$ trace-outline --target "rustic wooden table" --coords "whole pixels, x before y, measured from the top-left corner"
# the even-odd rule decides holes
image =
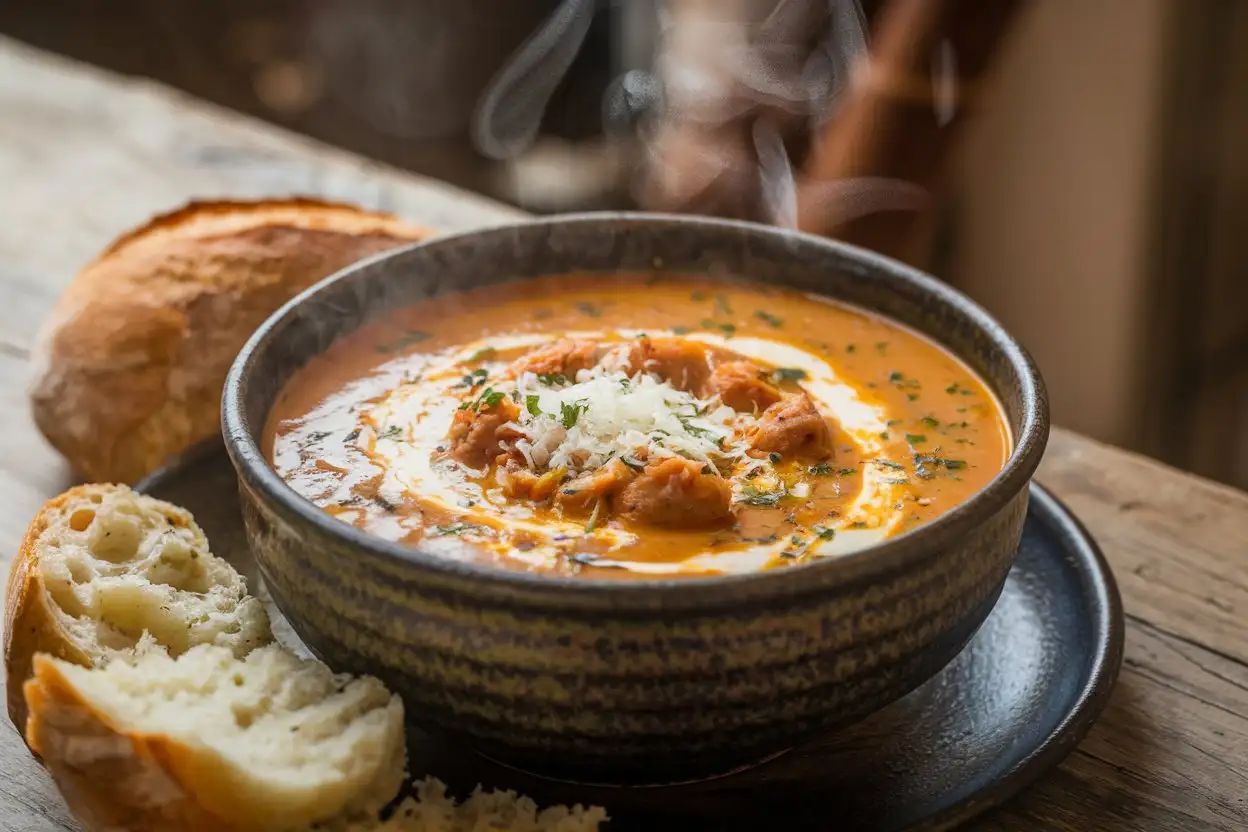
[[[458,229],[514,218],[518,213],[463,193],[284,134],[147,83],[119,78],[0,39],[0,566],[15,550],[27,523],[45,499],[70,485],[70,473],[37,432],[28,415],[25,390],[30,347],[40,320],[75,271],[116,234],[191,197],[317,194],[386,209],[435,228]],[[1085,741],[1063,764],[1006,806],[974,824],[974,830],[1175,831],[1248,829],[1248,496],[1057,429],[1039,477],[1082,518],[1103,547],[1118,577],[1127,613],[1125,666],[1107,710]],[[12,725],[0,726],[0,831],[37,832],[77,828],[49,779],[27,752]]]

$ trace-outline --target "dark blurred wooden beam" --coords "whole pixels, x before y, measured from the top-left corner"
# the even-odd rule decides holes
[[[964,119],[978,108],[990,67],[1025,0],[891,0],[881,9],[869,60],[863,63],[823,137],[811,155],[799,187],[799,224],[804,230],[835,237],[888,254],[901,253],[922,214],[915,206],[844,219],[853,207],[844,205],[838,188],[829,184],[849,179],[883,178],[931,188],[940,174]]]

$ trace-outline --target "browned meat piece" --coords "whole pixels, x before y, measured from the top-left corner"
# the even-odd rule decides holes
[[[823,456],[830,452],[830,432],[826,421],[818,411],[807,394],[799,393],[785,397],[765,410],[755,425],[748,429],[747,436],[753,449],[766,453],[779,453],[783,455],[802,454],[813,456]]]
[[[483,405],[477,410],[466,408],[457,411],[448,432],[450,447],[449,455],[454,459],[473,468],[484,468],[489,460],[498,455],[502,448],[502,442],[518,437],[502,426],[519,418],[519,408],[510,398],[502,397],[488,407]]]
[[[588,514],[597,502],[616,493],[625,487],[635,476],[635,472],[617,458],[596,471],[584,474],[562,485],[555,494],[555,502],[561,506],[566,514]]]
[[[553,494],[565,475],[566,469],[562,467],[539,475],[516,465],[513,458],[507,455],[500,455],[496,461],[498,466],[497,481],[507,497],[528,499],[537,502],[543,502]]]
[[[537,374],[562,374],[572,381],[579,370],[592,368],[598,361],[601,354],[598,345],[591,341],[564,338],[539,348],[522,356],[510,365],[509,372],[516,377],[528,371]]]
[[[763,379],[761,369],[750,361],[733,361],[719,365],[710,376],[703,397],[718,395],[723,403],[737,411],[754,412],[763,410],[780,400],[781,395],[780,391]]]
[[[703,464],[683,458],[668,458],[650,464],[617,497],[615,503],[618,515],[627,521],[649,525],[692,528],[710,526],[727,520],[731,515],[732,489],[726,480],[713,471],[708,473]]]
[[[702,389],[711,374],[711,356],[706,347],[698,343],[677,338],[663,338],[655,339],[641,337],[629,347],[627,364],[630,374],[643,370],[652,373],[669,382],[678,389],[691,392]]]

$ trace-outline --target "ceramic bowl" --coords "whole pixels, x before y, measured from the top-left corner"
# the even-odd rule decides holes
[[[667,782],[722,772],[793,747],[812,735],[861,718],[902,696],[941,669],[979,628],[998,596],[1018,544],[1027,507],[1028,485],[1048,438],[1048,409],[1042,382],[1025,350],[982,309],[946,285],[894,261],[821,238],[746,223],[639,213],[560,217],[444,237],[361,262],[310,289],[273,315],[241,351],[229,375],[223,406],[226,443],[239,477],[246,528],[262,575],[278,606],[310,648],[336,670],[377,675],[403,695],[412,722],[461,736],[487,756],[553,776],[596,782]],[[985,489],[938,519],[867,550],[807,565],[741,576],[627,582],[551,577],[452,561],[361,532],[328,516],[289,488],[260,453],[259,433],[279,391],[294,372],[338,338],[400,306],[461,289],[549,274],[623,270],[744,276],[827,296],[881,313],[928,335],[962,358],[988,382],[1003,404],[1016,444],[1003,470]]]

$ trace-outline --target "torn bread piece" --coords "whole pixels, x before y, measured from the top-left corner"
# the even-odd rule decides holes
[[[103,666],[118,656],[133,656],[159,646],[175,657],[198,644],[217,644],[238,658],[273,639],[262,602],[247,594],[246,580],[224,561],[212,555],[204,534],[185,509],[135,492],[124,486],[83,484],[49,501],[33,520],[11,566],[6,596],[4,640],[8,711],[15,726],[22,732],[28,715],[22,685],[31,677],[33,657],[40,652],[85,667]]]
[[[46,656],[35,657],[34,676],[24,687],[30,710],[26,740],[42,758],[70,806],[87,828],[96,832],[293,832],[339,816],[375,816],[396,795],[403,779],[405,753],[402,702],[375,679],[338,676],[318,662],[300,659],[277,645],[261,647],[239,661],[228,648],[201,644],[175,659],[156,651],[93,670]]]

